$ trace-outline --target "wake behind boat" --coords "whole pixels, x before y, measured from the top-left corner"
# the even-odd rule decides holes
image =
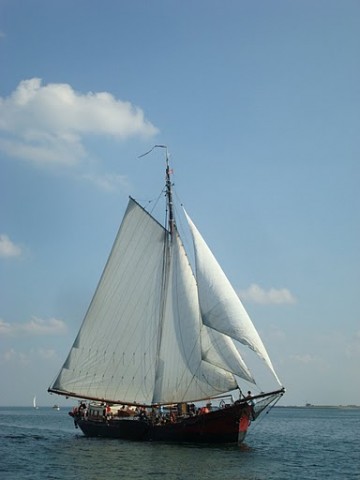
[[[256,419],[267,406],[277,401],[284,392],[261,339],[235,291],[189,216],[185,213],[194,244],[195,268],[191,264],[178,230],[174,212],[171,173],[166,146],[159,145],[166,150],[166,221],[164,227],[131,197],[108,260],[82,325],[67,358],[56,379],[48,391],[61,395],[87,400],[70,413],[85,435],[140,440],[215,443],[234,443],[243,441],[251,421]],[[243,394],[244,385],[255,384],[255,379],[240,354],[240,344],[247,346],[262,359],[277,383],[277,387],[268,392],[252,396]]]

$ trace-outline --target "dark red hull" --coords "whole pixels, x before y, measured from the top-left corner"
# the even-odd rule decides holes
[[[117,438],[122,439],[142,441],[151,441],[209,443],[239,443],[244,440],[250,421],[251,411],[250,406],[243,404],[235,404],[231,406],[204,414],[185,418],[175,423],[170,423],[159,425],[155,425],[148,421],[137,418],[132,418],[112,419],[108,420],[102,419],[96,420],[80,418],[76,418],[76,422],[85,435],[95,437]]]

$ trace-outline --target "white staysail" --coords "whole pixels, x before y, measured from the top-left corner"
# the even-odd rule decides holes
[[[205,398],[235,389],[237,385],[233,375],[221,368],[203,361],[201,347],[201,331],[202,327],[196,283],[183,246],[177,233],[175,233],[173,242],[170,247],[170,260],[169,277],[163,321],[156,386],[153,399],[153,403],[164,402],[170,403],[182,401],[182,402]]]
[[[198,284],[199,298],[203,323],[209,327],[230,337],[250,347],[257,355],[263,359],[280,385],[281,385],[267,352],[260,337],[235,291],[209,248],[189,216],[185,211],[185,213],[193,238],[195,251],[196,269],[196,275]]]

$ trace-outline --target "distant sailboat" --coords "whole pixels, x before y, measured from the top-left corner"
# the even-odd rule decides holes
[[[33,407],[34,409],[38,409],[40,407],[37,406],[36,399],[36,394],[33,398]]]
[[[89,400],[69,413],[86,436],[99,436],[137,440],[214,443],[241,443],[244,439],[250,422],[256,419],[267,406],[278,401],[285,391],[276,374],[264,345],[238,296],[189,216],[185,213],[194,246],[195,266],[191,264],[178,230],[174,212],[171,173],[166,146],[158,145],[166,150],[166,181],[164,191],[166,198],[166,221],[164,227],[131,197],[116,239],[91,303],[69,354],[56,379],[48,391],[63,396]],[[255,395],[250,395],[246,381],[255,385],[254,377],[240,354],[240,344],[249,348],[262,359],[277,383],[275,387]],[[232,397],[237,389],[238,399]]]

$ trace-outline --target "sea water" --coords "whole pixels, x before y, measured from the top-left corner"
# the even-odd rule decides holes
[[[107,480],[122,479],[126,480],[145,479],[188,480],[283,480],[360,479],[360,409],[343,408],[275,408],[252,423],[244,445],[239,446],[219,445],[208,446],[133,442],[112,439],[86,438],[80,430],[76,430],[66,408],[57,411],[50,408],[10,408],[0,407],[0,480],[38,480],[42,479],[57,480]]]

